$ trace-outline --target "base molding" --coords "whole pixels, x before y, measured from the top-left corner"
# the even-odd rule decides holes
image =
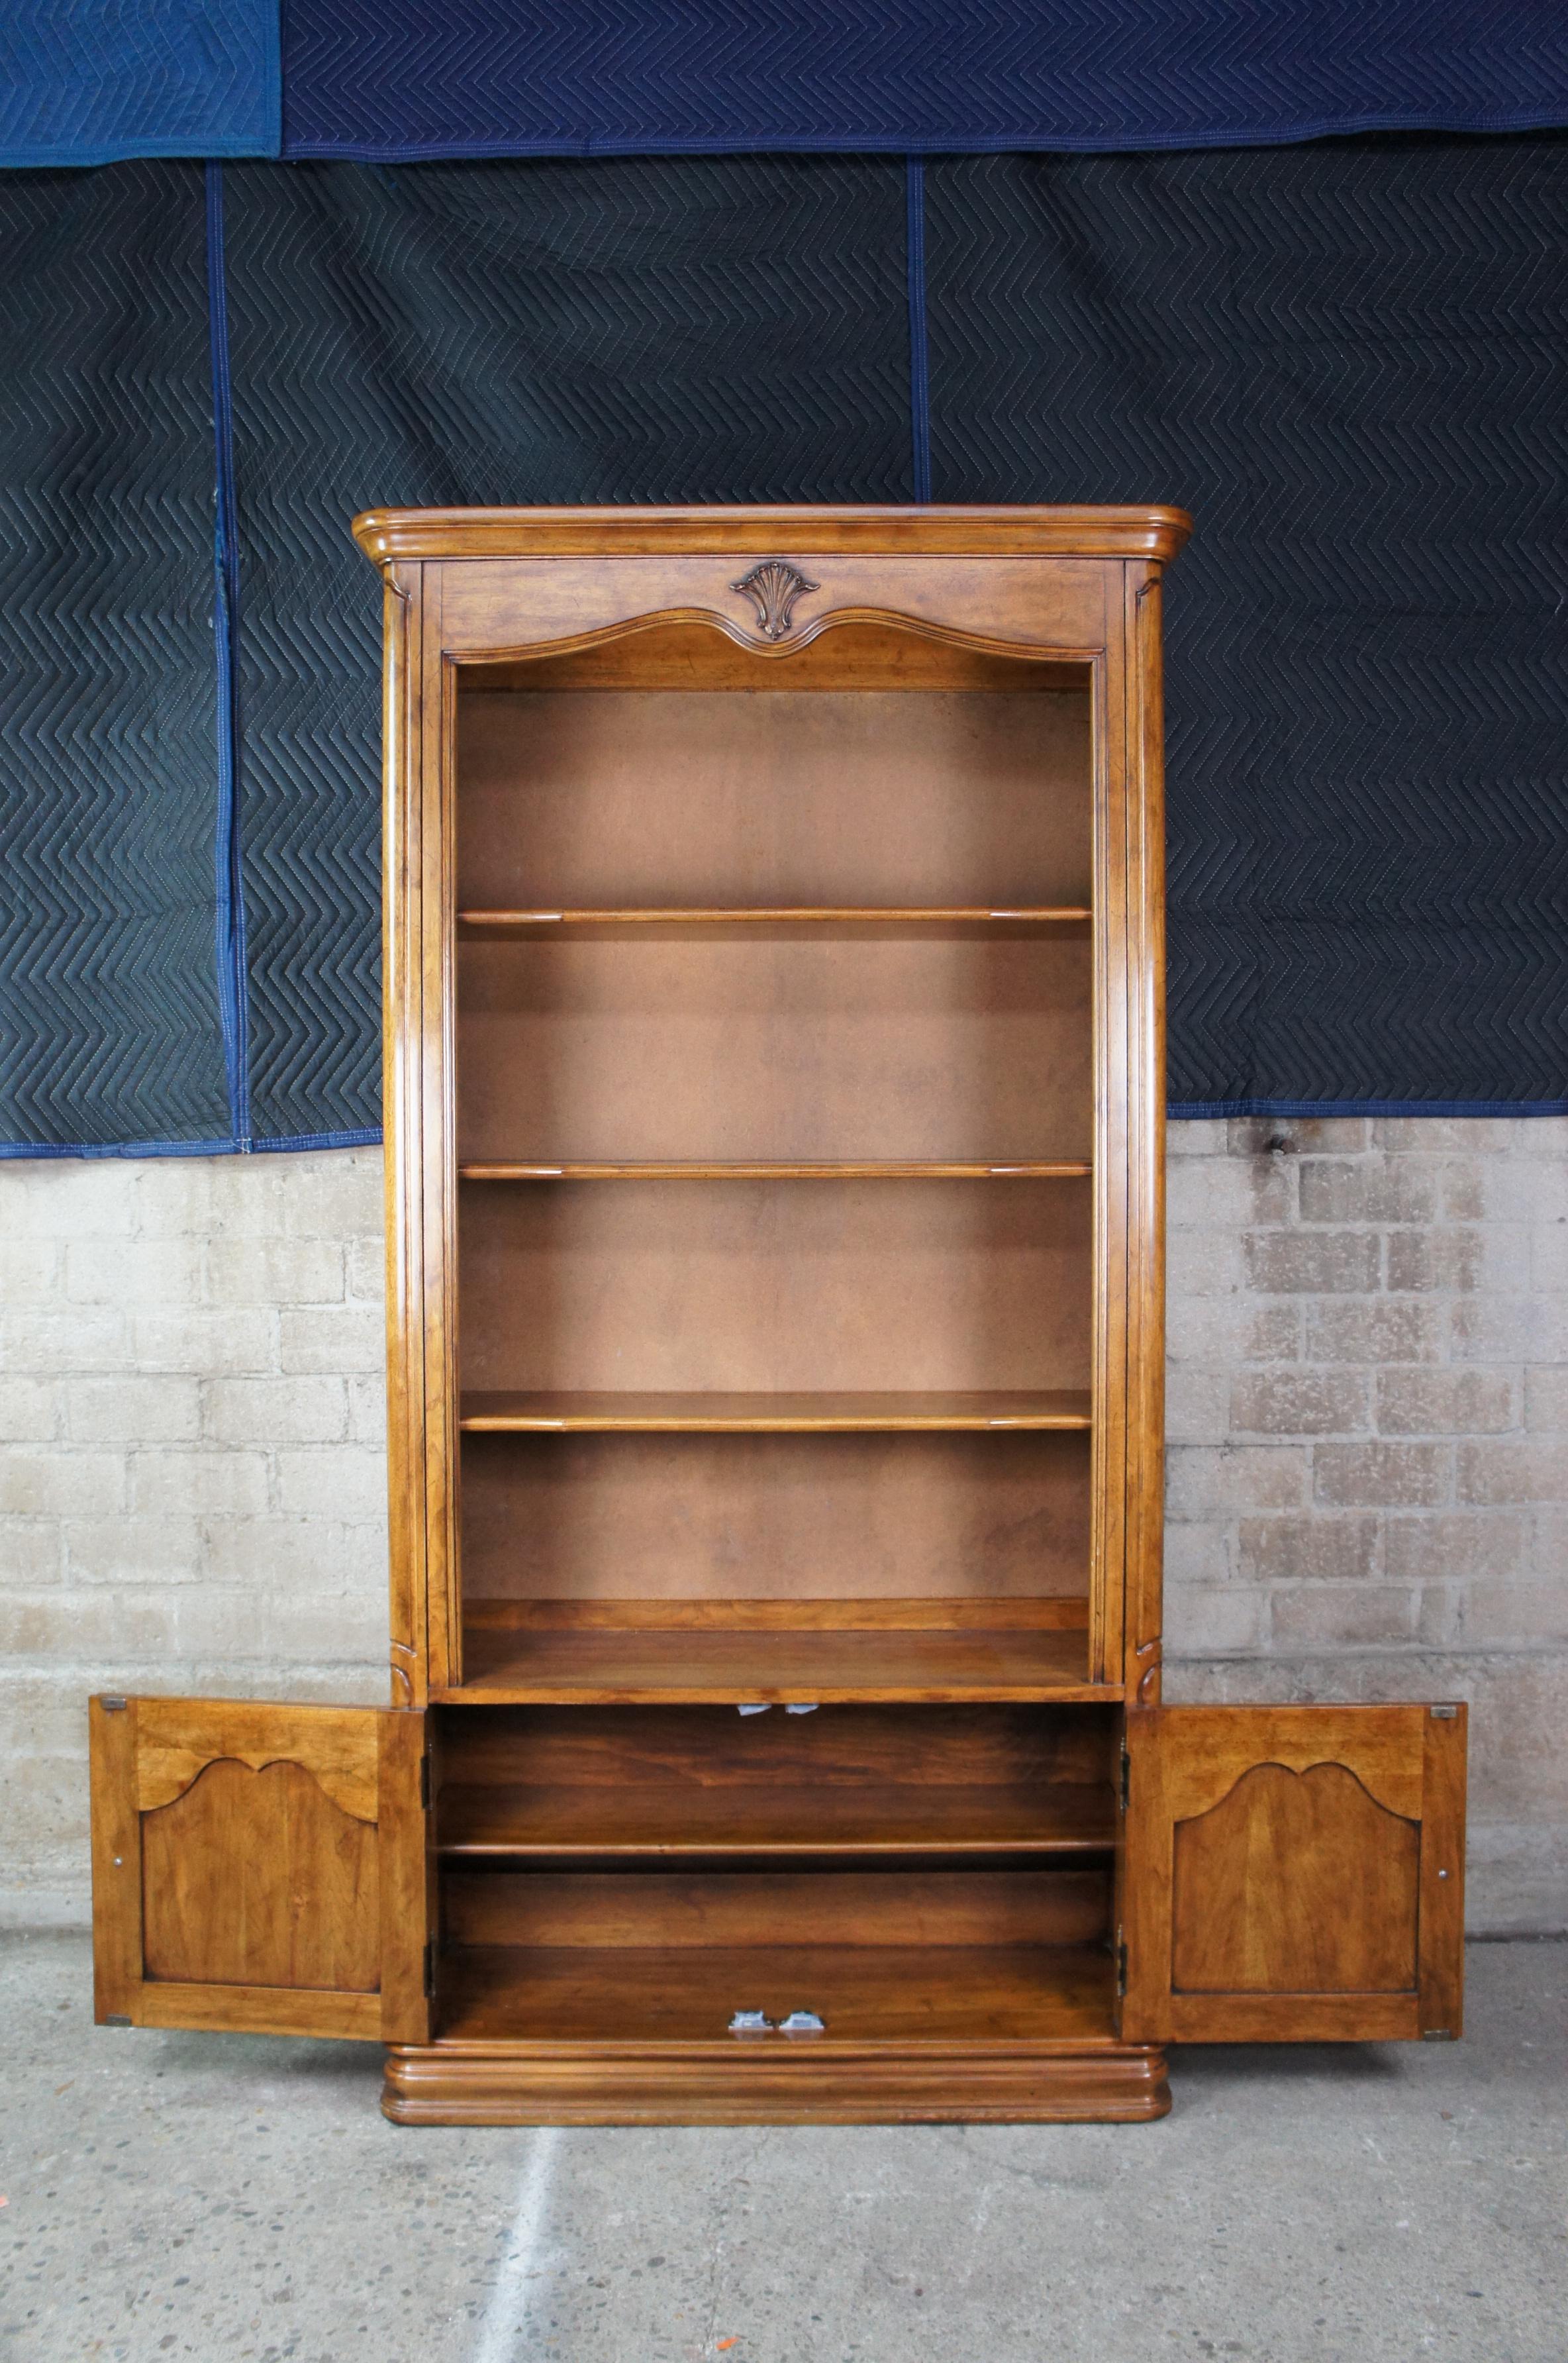
[[[1163,2048],[1104,2043],[1078,2047],[1013,2043],[944,2045],[819,2042],[750,2045],[733,2040],[725,2044],[445,2043],[389,2048],[382,2100],[384,2114],[403,2124],[613,2125],[976,2122],[984,2123],[1137,2122],[1164,2116],[1171,2104]]]

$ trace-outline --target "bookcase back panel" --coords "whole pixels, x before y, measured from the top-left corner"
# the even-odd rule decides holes
[[[1084,1433],[471,1436],[463,1438],[461,1580],[467,1600],[720,1599],[1082,1598],[1088,1590],[1090,1553],[1089,1437]]]
[[[579,929],[513,943],[467,942],[458,949],[458,1152],[460,1161],[738,1160],[756,1159],[1077,1160],[1093,1153],[1091,952],[1088,927],[989,936],[972,929],[750,927]]]
[[[1089,702],[1088,693],[787,691],[770,685],[755,691],[570,690],[463,693],[458,720],[458,908],[847,904],[1088,904],[1091,881]],[[769,685],[796,660],[749,660]]]
[[[979,1182],[689,1181],[463,1184],[459,1214],[459,1369],[464,1390],[861,1391],[1087,1388],[1091,1381],[1091,1185],[1087,1180]]]

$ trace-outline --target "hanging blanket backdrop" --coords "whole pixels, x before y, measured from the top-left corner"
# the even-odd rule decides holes
[[[0,620],[0,1155],[188,1154],[362,1142],[379,1137],[379,597],[347,527],[360,507],[418,503],[1176,501],[1198,528],[1169,584],[1170,1096],[1176,1113],[1568,1113],[1568,141],[1542,126],[1568,119],[1568,46],[1535,9],[1166,9],[1078,0],[1056,8],[905,6],[901,50],[870,6],[803,7],[737,56],[733,7],[453,5],[292,0],[281,31],[258,1],[30,4],[0,37],[0,156],[34,168],[0,174],[0,501],[7,562]],[[51,20],[89,44],[95,13],[121,44],[115,71],[52,87]]]

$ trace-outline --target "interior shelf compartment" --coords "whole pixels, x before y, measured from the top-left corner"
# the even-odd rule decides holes
[[[461,1165],[506,1163],[520,1145],[539,1163],[750,1164],[1086,1162],[1093,1148],[1092,945],[1086,926],[774,926],[755,924],[464,931],[457,958],[458,1162]]]
[[[725,1162],[622,1160],[554,1163],[493,1161],[458,1165],[459,1179],[473,1182],[706,1179],[724,1181],[807,1179],[829,1180],[1079,1179],[1093,1174],[1089,1161],[940,1162],[923,1161],[766,1161]]]
[[[922,2041],[955,2045],[1002,2040],[1080,2042],[1114,2039],[1114,1969],[1109,1953],[1091,1946],[932,1947],[912,1953],[898,1947],[827,1945],[718,1947],[463,1947],[443,1955],[436,1976],[440,2036],[450,2041],[734,2041],[739,2051],[748,2043]],[[820,2036],[729,2036],[736,2010],[760,2011],[775,2026],[801,2008],[814,2011],[824,2022]]]
[[[526,1188],[463,1182],[458,1210],[461,1388],[469,1392],[807,1395],[834,1396],[1006,1392],[1009,1398],[1088,1388],[1092,1374],[1092,1186],[1086,1178],[1032,1188],[911,1180],[889,1189],[873,1181],[715,1181],[702,1184],[659,1180]]]
[[[1091,1562],[1092,1434],[1088,1428],[571,1429],[470,1430],[460,1436],[460,1587],[485,1624],[618,1622],[623,1625],[824,1624],[966,1626],[1084,1623]]]
[[[436,1736],[436,1842],[444,1859],[519,1857],[538,1864],[586,1858],[608,1863],[825,1858],[1053,1860],[1107,1852],[1116,1842],[1114,1710],[1082,1707],[845,1705],[804,1714],[737,1715],[732,1706],[501,1707],[441,1711]]]
[[[608,1703],[820,1703],[857,1701],[952,1702],[1111,1699],[1121,1692],[1088,1681],[1087,1602],[1080,1600],[975,1600],[955,1601],[497,1601],[470,1603],[464,1613],[463,1681],[450,1694],[472,1701]]]
[[[737,2013],[760,2013],[776,2028],[794,2012],[812,2014],[828,2038],[1039,2032],[1062,2018],[1075,2030],[1103,2025],[1110,1996],[1110,1869],[1105,1859],[1012,1868],[754,1869],[736,1871],[676,1867],[589,1871],[458,1862],[441,1869],[443,1947],[436,1988],[443,2035],[473,2037],[484,2019],[499,2033],[635,2040],[646,2033],[722,2039]]]
[[[459,912],[878,911],[1085,909],[1091,901],[1092,685],[1088,667],[988,657],[873,627],[845,626],[781,660],[735,650],[711,628],[668,627],[600,651],[461,669],[457,904]]]
[[[1088,1390],[769,1392],[648,1392],[629,1391],[466,1391],[460,1398],[459,1426],[466,1431],[486,1433],[807,1433],[944,1431],[1081,1431],[1092,1426],[1091,1399]]]

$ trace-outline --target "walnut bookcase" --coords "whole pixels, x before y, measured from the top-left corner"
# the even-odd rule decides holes
[[[354,527],[386,588],[386,1035],[392,1705],[387,1710],[102,1698],[93,1703],[98,2013],[127,2022],[381,2036],[389,2114],[407,2122],[1140,2118],[1164,2111],[1168,2041],[1438,2036],[1459,2032],[1464,1716],[1455,1706],[1164,1708],[1160,1703],[1163,1315],[1160,581],[1188,529],[1172,509],[389,511]]]

